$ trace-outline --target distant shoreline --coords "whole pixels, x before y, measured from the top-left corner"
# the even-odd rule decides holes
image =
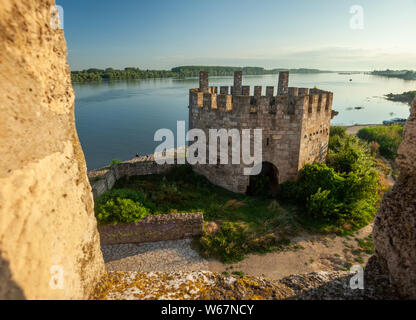
[[[416,80],[416,73],[415,71],[407,70],[386,70],[382,71],[373,71],[369,74],[373,75],[390,78],[398,78],[404,80],[410,80],[408,81]]]
[[[176,78],[181,79],[185,78],[198,77],[200,71],[208,71],[211,76],[233,76],[235,71],[242,71],[244,75],[264,75],[277,74],[283,71],[288,71],[294,74],[310,74],[331,73],[335,73],[339,71],[335,71],[303,68],[293,69],[285,68],[267,69],[260,67],[238,67],[216,66],[184,66],[172,68],[171,70],[143,70],[139,68],[131,67],[122,70],[111,68],[101,69],[95,68],[79,71],[71,71],[71,79],[73,83],[81,83],[94,82],[98,83],[104,81],[127,80],[153,79],[172,78]]]
[[[385,96],[386,99],[390,101],[397,102],[406,103],[410,105],[412,103],[416,96],[416,91],[407,91],[409,92],[404,92],[400,94],[396,94],[390,93],[386,95]]]

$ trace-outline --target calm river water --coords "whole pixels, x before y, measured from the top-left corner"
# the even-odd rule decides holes
[[[199,87],[198,79],[152,79],[95,84],[75,84],[76,102],[75,112],[77,129],[87,162],[88,169],[94,169],[106,165],[116,158],[124,160],[133,158],[137,152],[141,155],[153,153],[154,149],[160,142],[153,141],[154,133],[161,128],[168,128],[175,131],[177,119],[188,121],[188,95],[189,89]],[[345,125],[379,123],[393,117],[402,117],[407,118],[409,114],[409,106],[403,103],[391,102],[384,99],[383,95],[391,92],[396,93],[412,90],[416,90],[416,81],[411,81],[360,74],[350,75],[342,75],[335,73],[326,74],[290,74],[290,86],[311,88],[316,87],[334,92],[334,98],[333,109],[339,111],[339,115],[333,119],[332,124],[341,124]],[[263,85],[263,95],[266,86],[277,85],[277,75],[266,75],[262,76],[245,76],[242,84],[251,86],[258,85]],[[218,77],[210,79],[210,85],[232,85],[232,77]],[[354,107],[363,107],[358,111]]]

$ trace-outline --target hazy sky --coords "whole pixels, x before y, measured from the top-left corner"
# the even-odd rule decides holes
[[[302,67],[337,70],[416,69],[416,0],[293,0],[289,1],[269,0],[126,0],[56,0],[64,8],[64,28],[69,50],[69,62],[72,70],[94,67],[104,68],[109,67],[123,68],[129,66],[144,68],[165,69],[181,65],[218,65],[298,68]],[[364,10],[364,29],[351,29],[350,21],[353,16],[349,11],[352,5],[360,5]]]

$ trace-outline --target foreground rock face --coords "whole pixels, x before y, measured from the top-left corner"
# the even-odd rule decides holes
[[[48,0],[1,0],[0,5],[0,221],[0,299],[73,299],[88,298],[93,288],[104,271],[104,265],[99,245],[99,238],[93,211],[93,202],[87,176],[85,162],[76,132],[74,118],[74,96],[71,84],[70,73],[66,60],[66,48],[63,31],[51,28],[51,8],[55,1]]]
[[[381,290],[375,289],[372,284],[366,285],[365,290],[354,290],[350,288],[350,281],[354,274],[347,272],[318,272],[300,275],[294,275],[278,280],[269,280],[264,278],[245,276],[222,275],[206,271],[196,271],[192,272],[172,272],[168,273],[154,272],[143,273],[139,272],[110,272],[104,277],[95,290],[94,299],[103,300],[366,300],[395,299],[395,295],[388,286]]]
[[[404,134],[404,140],[399,149],[399,155],[397,161],[400,166],[400,174],[399,178],[391,192],[387,193],[382,202],[380,210],[375,221],[373,238],[374,239],[376,258],[379,265],[378,268],[384,271],[389,277],[391,282],[397,289],[400,295],[404,298],[416,299],[416,101],[414,99],[410,117],[406,124]]]

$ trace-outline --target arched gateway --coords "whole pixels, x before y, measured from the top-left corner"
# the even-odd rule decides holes
[[[250,176],[250,180],[249,185],[247,189],[247,194],[249,195],[260,196],[273,197],[277,195],[277,193],[279,182],[279,172],[276,166],[269,162],[263,162],[261,171],[259,175]]]

